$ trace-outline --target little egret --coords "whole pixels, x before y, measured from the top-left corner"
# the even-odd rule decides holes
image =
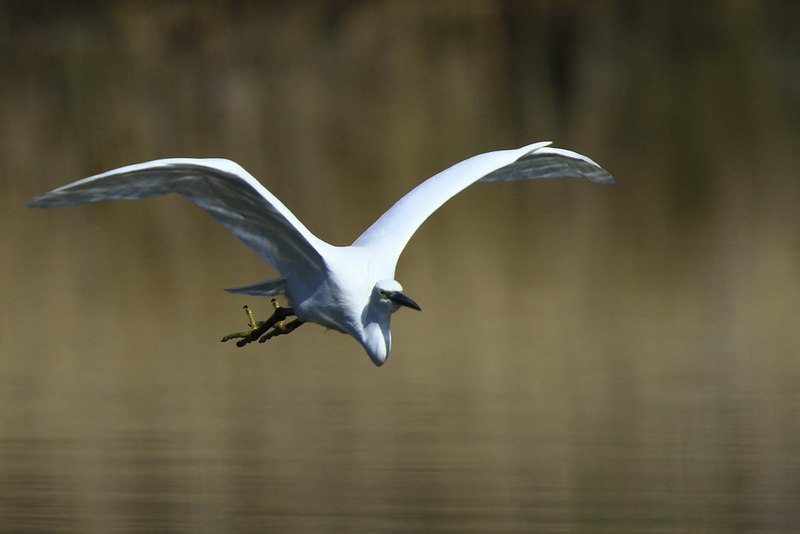
[[[600,184],[614,184],[612,176],[592,160],[572,151],[549,147],[550,142],[540,142],[514,150],[495,151],[478,155],[461,162],[426,180],[398,201],[349,246],[333,246],[317,238],[274,196],[238,164],[226,159],[163,159],[124,167],[77,181],[30,200],[27,206],[46,208],[106,200],[133,199],[176,193],[186,196],[224,226],[280,273],[279,277],[264,282],[226,290],[233,293],[262,296],[286,295],[291,307],[282,307],[273,299],[274,314],[266,321],[255,321],[248,307],[249,330],[225,336],[222,341],[239,337],[239,347],[258,339],[261,343],[275,336],[289,333],[305,322],[312,322],[352,336],[362,344],[373,363],[381,367],[391,351],[390,318],[401,306],[421,310],[417,304],[402,293],[403,288],[394,278],[398,258],[412,235],[429,216],[449,199],[472,183],[541,178],[583,177]],[[297,318],[286,324],[289,315]]]

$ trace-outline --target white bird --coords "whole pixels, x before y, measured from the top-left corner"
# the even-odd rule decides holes
[[[514,150],[495,151],[478,155],[461,162],[426,180],[398,201],[349,246],[333,246],[315,236],[274,196],[238,164],[226,159],[163,159],[124,167],[77,181],[30,200],[27,206],[46,208],[106,200],[135,199],[172,193],[182,194],[204,209],[280,273],[279,277],[264,282],[226,290],[233,293],[263,296],[285,295],[293,307],[283,308],[273,299],[275,314],[266,322],[255,322],[249,309],[250,330],[226,336],[223,341],[240,337],[239,347],[257,339],[262,342],[274,336],[288,333],[305,322],[312,322],[352,336],[362,344],[373,363],[381,367],[391,351],[390,318],[401,306],[421,310],[414,301],[404,295],[402,287],[394,278],[396,262],[411,236],[432,213],[457,193],[477,181],[488,182],[540,178],[583,177],[606,186],[614,183],[611,175],[589,158],[571,151],[549,147],[550,142],[540,142]],[[293,322],[285,323],[287,316],[297,316]]]

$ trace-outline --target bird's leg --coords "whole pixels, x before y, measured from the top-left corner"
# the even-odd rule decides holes
[[[270,327],[264,328],[265,325],[255,329],[263,333],[258,342],[263,343],[273,337],[290,333],[305,322],[301,320],[296,319],[287,324],[285,320],[287,316],[295,315],[293,308],[285,308],[280,306],[276,299],[272,299],[272,304],[275,310],[271,318],[267,322],[271,321],[277,317],[282,317],[272,325],[272,331],[267,331]]]
[[[272,316],[266,321],[255,321],[252,312],[248,306],[243,306],[247,314],[250,330],[229,334],[222,338],[223,343],[231,339],[240,338],[236,346],[241,347],[260,338],[260,343],[277,335],[286,334],[292,331],[304,322],[298,319],[286,325],[284,320],[289,316],[295,315],[293,308],[281,307],[276,299],[272,299],[272,304],[275,310]],[[267,331],[274,327],[272,332]]]
[[[296,319],[288,323],[281,321],[275,324],[272,330],[264,334],[259,340],[261,344],[272,338],[281,335],[289,334],[305,322],[299,319]]]

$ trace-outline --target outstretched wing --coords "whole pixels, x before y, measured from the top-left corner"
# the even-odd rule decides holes
[[[158,160],[124,167],[78,181],[31,199],[27,206],[46,208],[107,200],[136,199],[173,193],[184,195],[206,211],[281,273],[315,271],[324,268],[324,262],[318,250],[327,245],[316,237],[273,195],[239,165],[226,159],[180,159]]]
[[[428,179],[403,197],[385,213],[356,240],[352,245],[373,249],[374,257],[387,262],[380,267],[393,271],[399,256],[410,238],[423,222],[437,209],[456,194],[477,181],[488,182],[540,178],[585,177],[594,182],[606,185],[614,184],[611,175],[589,158],[571,151],[547,147],[551,142],[541,142],[514,150],[497,151],[478,155],[457,164]]]

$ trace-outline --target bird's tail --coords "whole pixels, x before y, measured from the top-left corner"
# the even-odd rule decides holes
[[[270,296],[285,295],[285,287],[288,277],[281,276],[270,280],[249,285],[225,289],[225,291],[232,293],[259,296]]]

